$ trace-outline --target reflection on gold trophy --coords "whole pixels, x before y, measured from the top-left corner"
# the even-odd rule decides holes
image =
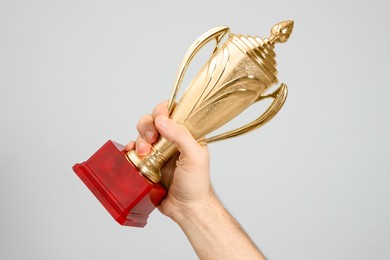
[[[278,82],[274,49],[275,43],[283,43],[287,41],[293,29],[293,21],[284,21],[272,27],[270,36],[267,40],[256,37],[230,34],[228,40],[222,44],[221,40],[230,30],[226,27],[218,27],[210,30],[197,39],[189,49],[179,69],[177,77],[169,103],[170,117],[175,121],[187,127],[194,137],[201,143],[205,144],[243,134],[259,127],[274,117],[282,107],[287,97],[287,88],[286,84],[281,84],[277,90],[270,94],[266,94],[268,89]],[[148,156],[140,157],[134,150],[127,153],[128,159],[139,169],[141,173],[154,183],[158,183],[161,179],[160,168],[177,150],[175,146],[164,138],[160,138]],[[237,129],[212,137],[205,138],[206,135],[224,125],[253,104],[269,97],[274,101],[263,114],[252,122]],[[189,86],[180,101],[175,104],[175,99],[185,73],[192,59],[201,48],[212,40],[216,40],[216,45],[212,55]]]

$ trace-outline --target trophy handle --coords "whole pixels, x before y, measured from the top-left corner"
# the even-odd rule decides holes
[[[182,82],[184,74],[187,70],[190,63],[195,55],[209,42],[214,39],[216,40],[216,45],[213,51],[213,55],[218,49],[218,47],[221,40],[230,30],[228,27],[222,26],[211,29],[203,34],[191,45],[183,59],[178,71],[170,99],[168,105],[168,110],[170,115],[172,111],[174,103]]]
[[[248,132],[256,129],[260,127],[266,123],[276,115],[282,107],[287,97],[288,91],[286,84],[282,83],[279,88],[272,93],[267,95],[262,95],[254,102],[257,102],[267,98],[271,98],[275,100],[272,103],[264,113],[254,121],[236,129],[211,137],[203,139],[197,140],[201,144],[207,144],[218,141],[230,138],[244,134]]]

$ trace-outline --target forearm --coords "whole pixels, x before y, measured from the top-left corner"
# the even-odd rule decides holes
[[[201,203],[184,211],[174,219],[179,225],[186,235],[200,259],[265,259],[256,246],[238,223],[222,205],[215,195],[211,195]]]
[[[200,146],[185,126],[178,124],[168,118],[167,101],[157,106],[151,115],[144,116],[136,126],[140,134],[136,142],[131,142],[126,146],[127,151],[135,148],[138,154],[147,154],[152,148],[152,144],[156,141],[159,134],[177,147],[180,156],[172,157],[163,167],[163,177],[161,181],[169,190],[167,197],[160,204],[159,209],[162,213],[177,222],[184,232],[198,255],[202,259],[265,259],[235,219],[227,212],[215,195],[211,187],[210,182],[209,154],[206,146]],[[150,133],[153,133],[153,138],[150,138]]]

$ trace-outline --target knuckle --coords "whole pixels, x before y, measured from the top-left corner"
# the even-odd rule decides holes
[[[168,101],[166,100],[161,102],[153,109],[152,115],[153,117],[154,118],[161,114],[168,115]]]
[[[139,132],[143,132],[144,129],[148,127],[149,124],[153,124],[153,117],[150,115],[146,115],[142,117],[138,122],[136,127]]]

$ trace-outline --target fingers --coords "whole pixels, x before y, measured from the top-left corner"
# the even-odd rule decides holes
[[[135,141],[133,141],[129,142],[125,147],[125,150],[128,151],[135,149]]]
[[[157,116],[162,115],[168,116],[168,101],[164,101],[164,102],[159,103],[154,109],[151,115],[145,115],[145,116],[141,118],[137,125],[137,129],[140,135],[143,139],[149,143],[153,143],[157,140],[158,136],[158,132],[154,124],[154,120]]]
[[[137,154],[142,155],[146,155],[150,152],[152,145],[146,141],[140,136],[138,136],[135,146]]]
[[[157,141],[159,134],[154,124],[154,120],[157,116],[162,115],[168,116],[168,101],[165,101],[158,104],[154,109],[151,115],[146,115],[141,118],[137,125],[137,131],[140,133],[135,142],[131,142],[124,147],[127,151],[135,149],[139,155],[145,155],[149,153],[151,149],[151,144]]]
[[[158,137],[158,133],[157,130],[154,125],[154,120],[152,116],[153,115],[145,115],[145,116],[141,118],[137,125],[137,129],[139,133],[140,137],[142,137],[146,142],[151,143],[155,142],[156,141]]]
[[[152,115],[154,119],[158,116],[161,115],[169,116],[168,115],[168,101],[164,101],[160,103],[154,108]]]
[[[181,156],[193,160],[197,161],[200,154],[204,154],[202,147],[198,144],[189,131],[185,126],[176,123],[164,115],[160,115],[156,117],[155,122],[156,127],[161,135],[169,141],[175,144],[181,154]]]

